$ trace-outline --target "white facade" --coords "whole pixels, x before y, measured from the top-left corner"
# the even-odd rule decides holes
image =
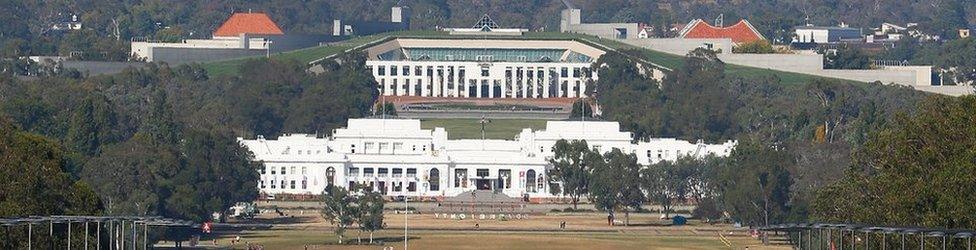
[[[464,39],[415,39],[399,38],[364,49],[368,57],[366,64],[377,82],[380,93],[389,96],[455,97],[472,98],[543,98],[564,97],[571,98],[584,97],[588,82],[598,80],[597,72],[590,71],[591,64],[606,52],[575,41],[561,40],[548,41],[542,40]]]
[[[589,79],[598,80],[597,74],[589,72],[591,63],[504,62],[489,63],[469,61],[367,61],[366,64],[372,72],[375,79],[379,84],[378,89],[384,95],[393,96],[454,97],[477,98],[541,98],[564,97],[584,97]]]
[[[447,132],[442,128],[431,130],[421,129],[420,120],[378,119],[351,119],[347,128],[336,129],[330,138],[319,138],[309,135],[287,135],[274,140],[260,138],[253,140],[240,139],[241,143],[254,153],[255,160],[263,163],[259,188],[265,194],[293,194],[316,195],[322,193],[329,183],[346,188],[357,183],[372,187],[383,194],[393,196],[402,195],[420,197],[446,197],[477,189],[497,190],[511,197],[519,197],[526,194],[534,198],[554,197],[549,193],[548,180],[545,174],[548,166],[547,159],[553,155],[552,147],[559,139],[586,140],[591,147],[605,153],[617,148],[636,155],[640,164],[645,165],[664,160],[674,160],[683,155],[700,156],[711,154],[726,156],[735,145],[734,141],[718,144],[693,143],[672,139],[656,139],[631,143],[631,132],[621,132],[617,122],[549,121],[545,130],[535,131],[526,128],[513,140],[448,140]]]

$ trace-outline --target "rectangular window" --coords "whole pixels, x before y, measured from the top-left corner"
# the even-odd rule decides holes
[[[357,145],[353,144],[351,145],[350,146],[350,152],[351,154],[355,154],[356,152],[355,146]]]
[[[652,158],[652,150],[647,150],[646,154],[648,158]]]
[[[384,142],[380,142],[382,143],[379,143],[378,153],[382,154],[383,153],[387,152],[387,151],[389,147],[389,143]]]
[[[454,186],[455,188],[460,187],[466,188],[467,186],[467,174],[466,169],[456,169],[455,171],[454,182]]]
[[[482,77],[486,77],[489,76],[489,72],[488,68],[482,68],[481,71],[481,75]]]
[[[276,181],[272,180],[270,182],[270,187],[271,189],[275,189],[277,187],[276,185]]]
[[[292,174],[296,174],[297,173],[296,171],[296,167],[292,166],[291,168],[290,166],[290,171]]]
[[[393,182],[392,185],[393,191],[396,192],[401,192],[402,190],[402,182]]]
[[[301,189],[307,189],[307,180],[302,180],[301,185]]]
[[[573,68],[573,77],[578,78],[580,77],[581,73],[580,68]]]
[[[416,76],[420,76],[422,74],[422,70],[423,71],[421,66],[416,66],[414,71],[414,75]]]
[[[365,168],[363,169],[364,177],[373,177],[374,175],[374,171],[376,171],[372,168]]]
[[[260,188],[264,189],[266,187],[265,182],[264,180],[261,180],[260,184]]]
[[[359,174],[359,169],[357,168],[349,168],[349,170],[347,172],[347,176],[353,177],[357,177]]]
[[[296,189],[296,181],[292,180],[291,182],[290,180],[290,189]]]
[[[283,189],[287,188],[286,184],[286,180],[281,180],[280,185],[281,183],[281,189]]]
[[[406,171],[406,177],[411,178],[415,178],[417,173],[417,169],[413,168],[408,168]]]
[[[307,167],[302,167],[301,170],[302,168],[302,173],[303,175],[307,174]]]
[[[483,178],[488,176],[489,174],[489,170],[487,169],[477,169],[476,172],[476,176],[479,177]]]
[[[386,74],[386,67],[382,65],[379,65],[377,69],[377,75],[381,76],[385,76]]]
[[[262,175],[266,173],[267,169],[267,167],[262,167],[260,170],[260,174],[262,174]]]
[[[399,152],[401,151],[403,147],[403,143],[394,143],[393,146],[393,153]]]
[[[391,76],[397,76],[398,74],[398,67],[396,66],[391,66],[390,73]]]
[[[399,168],[394,168],[393,171],[393,176],[394,178],[398,178],[402,177],[402,175],[403,169]]]
[[[410,67],[408,66],[403,66],[402,69],[402,75],[405,76],[410,76]]]
[[[562,69],[561,67],[561,72],[560,76],[565,78],[569,76],[568,69],[568,68],[563,67]]]
[[[389,173],[389,169],[387,168],[379,168],[378,171],[378,177],[387,177]]]
[[[286,167],[281,167],[280,170],[281,174],[284,175],[286,174]]]
[[[416,192],[417,186],[416,182],[409,182],[407,189],[408,192]]]
[[[662,158],[662,150],[657,150],[657,158],[660,159]]]
[[[367,142],[365,143],[364,144],[364,153],[366,153],[368,154],[372,152],[375,152],[375,143],[371,142]]]

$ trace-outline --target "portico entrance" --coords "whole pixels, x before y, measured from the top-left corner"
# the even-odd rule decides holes
[[[477,191],[478,190],[492,190],[492,180],[490,179],[475,179],[475,183]]]

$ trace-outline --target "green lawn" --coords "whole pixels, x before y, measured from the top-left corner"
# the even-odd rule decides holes
[[[432,129],[435,127],[442,127],[446,129],[448,133],[449,139],[481,139],[481,128],[480,119],[422,119],[421,124],[422,128],[427,129]],[[524,128],[530,128],[534,130],[540,130],[545,128],[546,120],[528,119],[493,119],[490,123],[485,126],[485,137],[489,139],[506,139],[511,140]]]

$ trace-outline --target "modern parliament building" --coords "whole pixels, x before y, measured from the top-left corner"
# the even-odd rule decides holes
[[[401,119],[350,119],[346,128],[335,129],[330,136],[321,138],[305,134],[286,135],[273,140],[260,137],[250,140],[240,139],[241,143],[253,153],[256,161],[261,162],[259,187],[262,195],[317,195],[322,193],[329,184],[347,188],[355,184],[361,184],[388,196],[405,196],[425,198],[452,197],[471,190],[491,190],[512,197],[529,197],[534,200],[559,197],[550,193],[549,178],[545,175],[550,168],[548,159],[553,156],[552,147],[559,140],[586,140],[589,146],[603,154],[615,149],[636,155],[639,164],[646,165],[665,160],[673,161],[682,156],[702,157],[709,154],[727,156],[735,144],[734,140],[719,144],[694,143],[673,139],[651,139],[634,142],[631,132],[620,131],[618,122],[592,121],[548,121],[544,130],[523,129],[513,140],[451,140],[444,128],[422,129],[419,120]]]
[[[443,39],[417,38],[395,38],[364,49],[368,57],[366,63],[378,83],[380,94],[387,96],[411,96],[441,98],[546,98],[563,97],[570,98],[585,97],[588,81],[597,79],[597,74],[589,69],[592,63],[606,52],[602,50],[573,40],[533,40],[517,38],[526,30],[500,28],[486,15],[472,28],[444,29],[457,36]]]

